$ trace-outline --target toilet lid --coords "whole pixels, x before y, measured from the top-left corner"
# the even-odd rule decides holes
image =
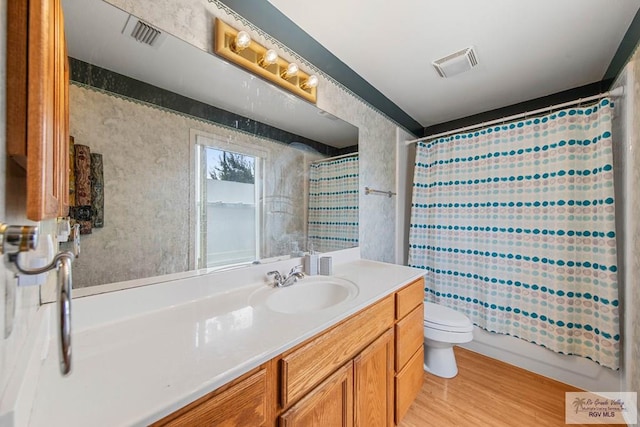
[[[424,305],[424,318],[425,324],[428,324],[444,326],[466,329],[472,327],[472,324],[468,317],[457,311],[452,309],[435,303],[425,302]]]

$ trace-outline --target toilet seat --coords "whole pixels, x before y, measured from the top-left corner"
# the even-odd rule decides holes
[[[430,328],[447,332],[454,332],[465,333],[473,331],[473,325],[469,319],[464,315],[450,308],[430,302],[424,302],[424,326]]]

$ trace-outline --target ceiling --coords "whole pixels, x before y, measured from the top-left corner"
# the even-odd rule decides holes
[[[603,80],[615,55],[629,28],[640,7],[640,0],[547,0],[529,1],[497,0],[472,1],[454,0],[404,0],[400,2],[384,0],[327,0],[311,2],[296,0],[267,0],[277,9],[332,54],[337,65],[341,61],[391,102],[423,127],[454,120],[578,87]],[[475,48],[479,64],[469,71],[450,78],[440,78],[431,65],[432,61],[470,46]],[[294,38],[301,34],[290,31],[283,36],[276,36],[257,19],[244,15],[249,19],[327,73],[333,74],[331,62],[315,63],[312,57],[311,43],[296,44]],[[242,2],[222,0],[233,8]],[[335,78],[348,86],[350,81]]]

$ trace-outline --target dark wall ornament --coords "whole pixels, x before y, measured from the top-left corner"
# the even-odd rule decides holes
[[[90,174],[91,181],[92,211],[92,223],[93,227],[98,228],[104,227],[104,189],[103,166],[103,159],[101,154],[91,153],[91,176]]]

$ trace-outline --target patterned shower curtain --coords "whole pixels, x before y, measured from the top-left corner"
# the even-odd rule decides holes
[[[358,245],[359,234],[358,229],[359,218],[358,201],[358,156],[353,156],[311,164],[309,180],[309,208],[308,233],[310,248],[317,251],[324,252],[353,247]]]
[[[465,314],[478,326],[490,331],[515,336],[561,353],[584,356],[613,369],[619,368],[619,317],[617,280],[611,123],[614,107],[608,98],[594,105],[557,111],[544,116],[459,134],[419,144],[416,158],[411,218],[409,264],[426,271],[426,299],[451,307]]]

